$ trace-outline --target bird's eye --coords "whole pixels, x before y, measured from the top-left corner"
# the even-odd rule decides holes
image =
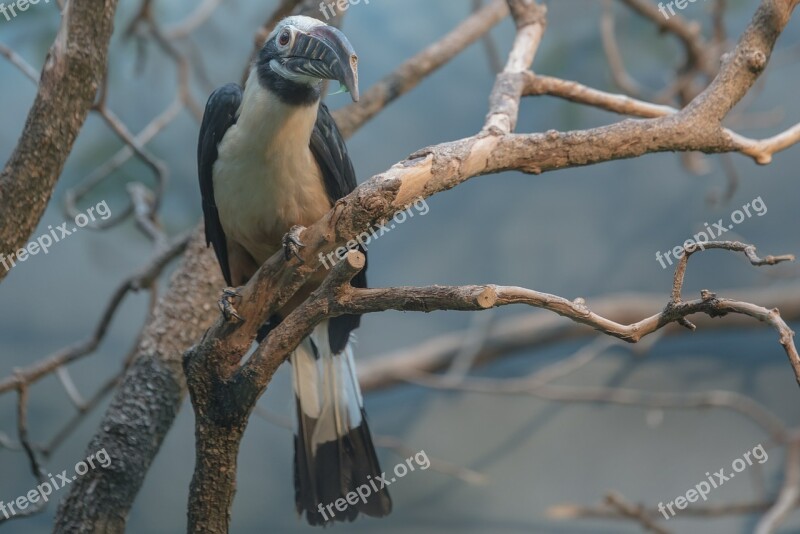
[[[279,45],[284,46],[288,45],[291,38],[291,34],[289,30],[287,29],[280,34],[279,39]]]

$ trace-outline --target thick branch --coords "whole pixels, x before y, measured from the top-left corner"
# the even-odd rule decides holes
[[[349,261],[338,264],[326,281],[310,298],[307,306],[302,306],[285,321],[289,326],[281,325],[245,366],[259,374],[258,367],[262,366],[268,371],[260,376],[272,375],[276,359],[280,360],[286,347],[290,350],[315,326],[321,317],[348,314],[365,314],[389,310],[430,312],[436,310],[476,311],[514,304],[522,304],[548,310],[617,338],[633,343],[673,322],[695,327],[684,320],[691,315],[702,312],[711,317],[720,317],[731,313],[749,316],[775,328],[800,386],[800,360],[793,340],[794,334],[776,309],[769,309],[750,303],[716,297],[713,293],[703,290],[700,300],[682,301],[679,295],[690,251],[685,254],[676,270],[673,294],[663,311],[627,325],[619,323],[590,311],[582,299],[570,301],[562,297],[523,288],[491,285],[477,286],[443,286],[358,289],[347,284],[359,269],[358,253],[352,252],[346,257]],[[764,265],[793,260],[792,256],[757,258],[754,247],[740,243],[710,242],[705,245],[707,249],[719,248],[744,252],[754,265]],[[286,340],[281,339],[284,330],[289,330],[296,325],[303,335],[286,333]]]
[[[37,95],[18,143],[0,176],[0,211],[3,215],[0,225],[0,252],[9,255],[23,247],[36,227],[43,214],[75,140],[93,103],[105,72],[108,46],[112,32],[117,0],[105,0],[101,3],[82,0],[75,0],[66,4],[62,12],[61,27],[49,52],[42,72]],[[0,282],[9,271],[0,268]]]
[[[363,392],[403,384],[407,377],[438,372],[451,366],[463,343],[467,332],[454,332],[441,335],[412,346],[374,358],[360,364],[358,373]],[[578,323],[563,319],[552,314],[535,312],[504,320],[491,329],[474,361],[475,365],[484,365],[502,356],[522,350],[593,336],[593,331]],[[619,324],[632,324],[663,306],[664,295],[648,294],[633,294],[592,298],[591,303],[592,310],[599,315],[611,318]],[[720,294],[733,295],[736,300],[750,302],[759,300],[770,303],[781,310],[781,314],[787,322],[800,320],[800,289],[796,286],[780,286],[775,288],[753,291],[721,290]],[[733,329],[740,330],[755,327],[759,324],[742,315],[732,315],[723,322],[703,314],[692,320],[699,329]],[[667,328],[663,332],[670,334],[681,332],[677,327]]]
[[[185,391],[185,381],[181,364],[182,354],[212,322],[215,308],[205,294],[215,294],[224,283],[213,255],[206,253],[201,227],[191,241],[183,262],[171,279],[169,287],[144,330],[136,358],[126,373],[93,437],[86,448],[90,454],[105,448],[112,460],[112,468],[92,470],[69,485],[69,495],[62,501],[57,513],[54,533],[86,532],[123,533],[129,511],[150,466],[180,407]],[[200,279],[193,273],[204,273]]]

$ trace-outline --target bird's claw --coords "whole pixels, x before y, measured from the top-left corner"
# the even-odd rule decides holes
[[[234,305],[234,301],[240,299],[242,297],[237,288],[228,287],[223,289],[222,294],[218,302],[219,309],[227,322],[240,321],[245,321],[238,313]]]
[[[303,260],[299,254],[299,249],[306,246],[301,242],[299,237],[305,227],[298,225],[291,228],[284,236],[282,242],[284,250],[284,256],[286,261],[290,260],[292,256],[296,257],[303,264]]]

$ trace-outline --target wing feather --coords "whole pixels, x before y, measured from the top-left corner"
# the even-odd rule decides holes
[[[349,156],[344,139],[327,107],[324,103],[320,103],[318,117],[311,137],[310,148],[322,172],[325,189],[332,204],[354,190],[357,185],[356,174]],[[334,355],[345,349],[351,331],[358,327],[360,320],[360,315],[344,315],[330,319],[329,324],[329,342]],[[352,285],[356,287],[367,287],[366,272],[367,265],[352,279]],[[366,255],[366,250],[359,246],[360,251]]]
[[[215,90],[209,98],[204,114],[198,142],[198,171],[202,200],[207,245],[212,244],[224,277],[228,285],[232,285],[231,275],[227,249],[227,241],[220,220],[214,196],[213,177],[213,167],[218,157],[218,146],[228,129],[236,123],[238,110],[242,101],[242,88],[233,82]]]

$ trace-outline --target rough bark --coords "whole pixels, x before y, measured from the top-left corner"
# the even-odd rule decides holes
[[[200,369],[194,372],[200,361],[187,359],[187,375],[194,405],[196,436],[196,467],[190,488],[188,510],[188,533],[227,534],[231,519],[231,508],[235,493],[239,446],[258,393],[257,389],[247,384],[240,384],[242,388],[232,388],[219,377],[212,376]],[[212,402],[194,402],[197,397],[214,400]]]
[[[26,245],[43,214],[75,140],[88,114],[105,74],[109,42],[113,31],[113,22],[118,0],[70,0],[63,9],[61,26],[44,64],[36,97],[17,145],[0,176],[0,253],[11,255]],[[8,271],[0,268],[0,282],[4,279]]]
[[[87,455],[105,448],[111,459],[110,468],[92,470],[69,485],[69,493],[60,505],[57,513],[54,533],[124,533],[128,513],[149,468],[176,416],[185,393],[185,382],[181,360],[182,353],[197,340],[216,317],[216,308],[208,295],[216,294],[224,284],[212,254],[206,251],[201,227],[193,237],[182,264],[173,276],[168,290],[157,306],[144,331],[136,359],[126,374],[87,449]]]

